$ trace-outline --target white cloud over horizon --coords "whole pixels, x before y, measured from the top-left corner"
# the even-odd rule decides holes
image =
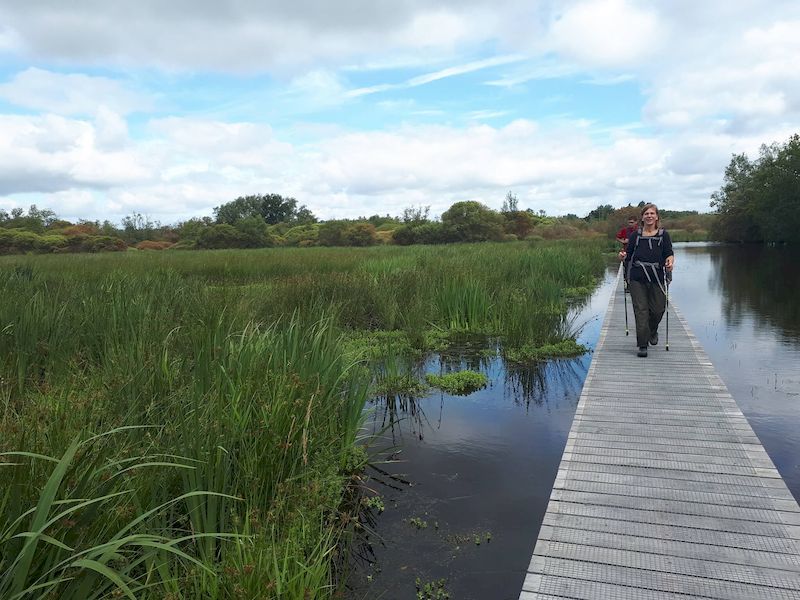
[[[441,2],[434,11],[420,0],[391,7],[357,0],[332,5],[310,0],[292,4],[243,0],[234,4],[176,2],[166,6],[151,0],[123,7],[93,0],[70,6],[52,0],[28,9],[6,3],[0,9],[0,167],[0,210],[35,203],[69,219],[117,219],[137,211],[167,223],[210,214],[212,208],[243,194],[275,192],[295,197],[322,218],[401,213],[407,205],[429,205],[436,215],[456,201],[474,198],[498,209],[508,190],[517,194],[521,205],[553,214],[585,214],[598,205],[652,200],[667,208],[706,210],[733,152],[754,154],[762,143],[784,142],[800,124],[800,74],[794,66],[800,56],[800,9],[792,2],[776,1],[767,12],[752,0],[738,4],[610,0],[528,3],[521,0]]]

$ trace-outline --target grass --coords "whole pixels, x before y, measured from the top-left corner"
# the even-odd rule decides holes
[[[360,440],[364,406],[378,384],[393,394],[420,380],[406,357],[446,347],[457,333],[488,334],[502,339],[503,348],[541,347],[571,338],[566,312],[576,289],[590,289],[604,265],[598,245],[575,243],[514,243],[432,247],[326,248],[1,257],[0,262],[0,598],[82,598],[118,597],[227,600],[238,598],[330,598],[340,586],[347,547],[359,505],[359,474],[368,459]]]
[[[443,375],[429,374],[426,375],[426,381],[432,386],[454,395],[465,395],[486,387],[488,380],[487,376],[481,373],[469,370],[447,373]]]
[[[567,339],[557,343],[538,346],[527,345],[519,348],[508,348],[503,352],[507,360],[517,363],[526,363],[556,358],[573,358],[582,355],[588,351],[586,347],[578,343],[572,339]]]

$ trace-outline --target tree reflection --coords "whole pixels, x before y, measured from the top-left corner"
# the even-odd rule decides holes
[[[784,246],[742,245],[714,247],[708,250],[712,266],[710,278],[711,285],[721,292],[723,315],[729,323],[739,323],[746,314],[753,313],[760,319],[773,326],[783,335],[795,342],[800,338],[800,303],[797,299],[796,282],[800,280],[800,248]]]

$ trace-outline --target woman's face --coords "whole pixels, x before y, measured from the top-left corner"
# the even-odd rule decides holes
[[[650,225],[654,224],[658,219],[658,214],[655,208],[648,208],[642,215],[642,219],[646,225]]]

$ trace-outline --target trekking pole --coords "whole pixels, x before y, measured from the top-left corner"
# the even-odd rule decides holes
[[[628,336],[629,334],[628,322],[627,299],[627,288],[628,284],[625,278],[624,263],[623,261],[620,265],[620,271],[622,271],[623,279],[623,294],[624,298],[625,318],[625,335]]]
[[[671,273],[665,271],[666,299],[666,333],[665,350],[669,352],[669,286],[671,278]]]

